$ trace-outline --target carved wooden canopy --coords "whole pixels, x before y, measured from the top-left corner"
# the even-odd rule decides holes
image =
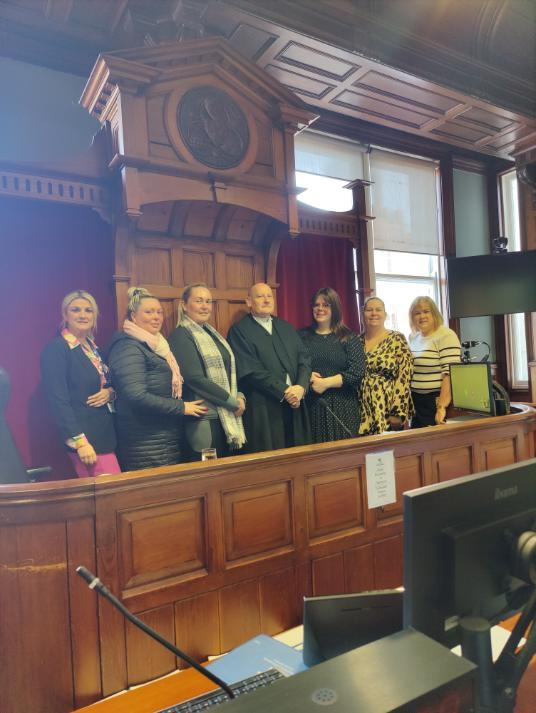
[[[122,207],[127,216],[140,216],[144,204],[177,200],[199,200],[238,205],[266,214],[288,225],[291,233],[297,232],[296,200],[294,186],[293,135],[316,118],[297,97],[265,72],[249,62],[222,39],[211,38],[148,48],[139,48],[101,55],[95,65],[81,99],[82,105],[103,122],[109,122],[111,133],[111,153],[110,168],[120,174],[122,187]]]
[[[168,329],[174,325],[179,297],[185,284],[204,281],[211,289],[216,302],[213,322],[224,333],[234,317],[242,311],[247,290],[254,282],[267,281],[275,287],[275,262],[280,238],[299,233],[294,174],[294,134],[317,118],[293,93],[238,53],[223,40],[212,38],[115,52],[98,57],[81,99],[82,105],[109,127],[109,169],[118,181],[115,277],[119,320],[124,312],[127,287],[133,283],[148,286],[164,305]]]

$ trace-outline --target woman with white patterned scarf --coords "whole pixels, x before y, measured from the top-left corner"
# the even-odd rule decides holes
[[[218,457],[233,455],[240,451],[246,440],[241,417],[246,407],[244,395],[237,391],[237,381],[234,355],[227,341],[208,323],[212,313],[212,295],[205,284],[197,283],[187,286],[183,293],[178,325],[171,335],[169,341],[170,347],[176,359],[180,362],[184,385],[185,396],[194,400],[201,399],[208,408],[207,413],[198,419],[187,419],[185,426],[186,441],[191,451],[190,456],[192,460],[198,460],[204,448],[216,448]]]

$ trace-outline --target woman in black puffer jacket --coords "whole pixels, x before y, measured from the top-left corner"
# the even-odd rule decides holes
[[[116,427],[118,442],[118,457],[123,471],[175,464],[180,462],[180,450],[183,415],[198,417],[207,411],[202,401],[185,402],[181,399],[182,379],[178,366],[165,339],[160,333],[163,320],[163,311],[159,301],[143,288],[130,288],[128,292],[129,300],[126,319],[121,333],[116,334],[108,350],[108,363],[112,372],[117,396],[116,403]]]

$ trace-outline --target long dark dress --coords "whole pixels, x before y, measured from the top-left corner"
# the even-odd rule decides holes
[[[343,381],[341,388],[330,388],[320,395],[311,390],[307,393],[306,402],[309,412],[314,443],[339,440],[357,436],[360,420],[360,391],[366,363],[366,357],[361,343],[356,334],[351,334],[346,341],[339,340],[334,334],[320,335],[308,329],[299,332],[311,356],[312,371],[320,373],[323,378],[341,374]],[[318,400],[322,397],[346,428],[339,424],[335,418]]]

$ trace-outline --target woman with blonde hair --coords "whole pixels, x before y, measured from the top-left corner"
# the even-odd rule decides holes
[[[116,424],[118,439],[118,455],[123,470],[131,470],[175,464],[181,461],[181,449],[183,416],[199,417],[207,411],[201,400],[189,402],[182,400],[182,378],[179,367],[166,340],[160,332],[163,322],[163,309],[158,299],[142,287],[133,287],[128,290],[127,317],[124,322],[122,332],[116,334],[109,348],[109,362],[117,392],[116,409]]]
[[[46,346],[41,355],[42,382],[55,421],[78,477],[93,476],[121,472],[115,455],[116,439],[112,414],[115,393],[111,385],[109,369],[104,362],[94,341],[98,315],[98,307],[92,295],[82,290],[75,290],[64,297],[61,308],[62,321],[59,334]]]
[[[377,295],[366,298],[363,309],[364,319],[364,330],[360,337],[366,356],[367,362],[361,395],[361,422],[359,430],[360,435],[378,434],[390,430],[401,430],[407,423],[412,411],[410,388],[413,368],[412,355],[405,337],[399,332],[387,329],[384,324],[387,317],[384,303]]]
[[[419,296],[414,299],[409,310],[409,320],[412,331],[409,342],[413,357],[414,368],[411,389],[415,413],[412,419],[412,428],[437,425],[446,421],[446,410],[451,400],[451,392],[449,364],[461,362],[461,344],[455,332],[443,324],[443,318],[435,302],[429,296]]]
[[[203,399],[208,409],[202,418],[185,422],[185,435],[192,459],[199,459],[202,449],[211,447],[215,448],[219,457],[236,454],[245,443],[245,435],[241,417],[246,407],[244,395],[237,390],[236,366],[233,351],[221,334],[209,324],[213,302],[211,293],[205,283],[195,283],[184,288],[177,327],[170,336],[170,347],[176,358],[180,360],[186,394],[192,399]]]

